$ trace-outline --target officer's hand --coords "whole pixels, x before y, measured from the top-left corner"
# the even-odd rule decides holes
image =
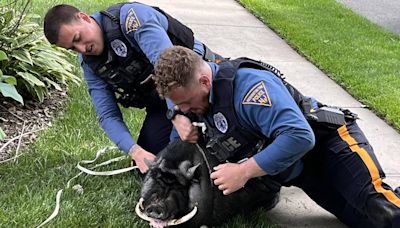
[[[177,114],[173,120],[172,121],[172,122],[176,129],[181,139],[181,140],[190,142],[191,143],[196,143],[199,137],[199,134],[197,129],[198,128],[193,126],[189,118],[183,115]]]
[[[224,195],[227,195],[232,193],[243,187],[244,187],[249,178],[245,175],[246,172],[242,169],[241,164],[233,163],[224,163],[214,167],[215,172],[212,172],[210,177],[214,180],[214,184],[219,187],[217,188],[221,190],[222,190]]]
[[[156,157],[155,155],[145,150],[141,147],[139,145],[135,144],[130,150],[129,153],[131,156],[131,157],[135,162],[139,169],[141,173],[146,173],[149,168],[145,162],[145,158],[146,159],[150,161],[154,161]]]

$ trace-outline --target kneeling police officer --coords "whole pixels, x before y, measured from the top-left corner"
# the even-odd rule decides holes
[[[183,113],[192,112],[201,116],[207,127],[204,138],[208,146],[207,152],[215,155],[221,162],[210,175],[214,182],[225,195],[231,194],[244,186],[249,179],[267,175],[284,186],[296,186],[300,188],[317,203],[350,227],[400,227],[400,195],[382,180],[385,176],[371,146],[356,122],[356,115],[349,111],[320,104],[315,99],[304,96],[281,78],[278,70],[267,64],[246,58],[241,58],[216,64],[205,62],[192,51],[183,47],[171,47],[162,53],[156,66],[154,79],[160,95],[171,99]],[[187,141],[196,141],[188,136]]]
[[[160,99],[157,94],[150,76],[161,51],[174,45],[180,45],[191,49],[208,61],[217,61],[222,58],[215,54],[202,43],[194,37],[192,30],[158,8],[135,2],[118,4],[112,6],[105,10],[96,13],[90,16],[71,5],[64,4],[55,6],[47,12],[44,22],[44,30],[46,38],[53,44],[80,53],[80,58],[85,80],[99,119],[101,126],[113,142],[123,151],[130,154],[142,173],[148,169],[143,159],[153,160],[156,154],[169,143],[172,126],[171,122],[165,117],[167,106],[166,102]],[[123,119],[117,103],[121,104],[125,107],[146,108],[146,116],[136,145]],[[179,133],[179,122],[174,120],[175,127]]]

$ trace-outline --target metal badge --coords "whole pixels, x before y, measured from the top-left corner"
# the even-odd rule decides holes
[[[116,39],[111,42],[111,46],[114,51],[118,56],[122,57],[126,57],[127,55],[127,45],[126,47],[125,43],[118,39]]]
[[[228,128],[228,123],[226,118],[221,112],[217,112],[219,113],[214,114],[213,118],[214,122],[215,125],[218,130],[222,133],[226,133]]]

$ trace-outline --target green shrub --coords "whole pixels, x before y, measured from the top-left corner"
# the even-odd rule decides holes
[[[22,97],[17,91],[15,87],[16,83],[16,78],[12,76],[5,75],[4,76],[2,71],[0,68],[0,93],[5,97],[9,97],[23,104],[23,100]],[[8,58],[5,52],[0,50],[0,62],[3,61],[8,60]],[[3,140],[6,136],[4,132],[0,126],[0,140]]]
[[[52,46],[46,39],[43,34],[41,27],[37,22],[41,16],[26,13],[30,0],[22,5],[22,11],[18,11],[18,7],[12,7],[12,5],[0,6],[0,50],[9,58],[0,62],[0,70],[6,75],[15,77],[16,81],[16,86],[11,79],[12,83],[4,82],[13,85],[15,85],[19,93],[25,98],[37,98],[41,103],[48,92],[48,88],[53,87],[58,90],[62,90],[61,85],[65,85],[69,82],[79,83],[81,80],[76,74],[75,67],[71,58],[75,57],[71,52]]]
[[[81,80],[77,75],[74,63],[75,55],[70,52],[52,45],[47,41],[39,24],[40,16],[27,13],[32,1],[18,0],[7,1],[6,5],[0,5],[0,96],[9,97],[23,104],[23,98],[28,99],[36,99],[42,102],[48,93],[48,88],[53,87],[58,90],[62,90],[62,85],[66,86],[70,82],[78,84]],[[0,128],[0,140],[5,139],[5,132]]]
[[[23,104],[23,100],[21,95],[16,91],[15,85],[17,84],[16,79],[15,77],[7,75],[3,75],[3,73],[1,69],[0,70],[0,93],[5,97],[9,97]],[[0,62],[8,60],[8,58],[5,52],[0,50]],[[0,141],[1,139],[1,131],[0,133]]]

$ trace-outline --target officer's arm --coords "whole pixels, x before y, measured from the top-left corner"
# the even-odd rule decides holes
[[[242,95],[241,102],[238,106],[241,120],[245,126],[262,133],[268,138],[274,140],[267,147],[254,156],[255,161],[262,170],[266,173],[272,175],[279,173],[287,168],[302,157],[307,152],[313,147],[315,142],[314,135],[309,125],[301,112],[282,83],[275,76],[265,73],[264,78],[267,79],[263,81],[264,85],[265,99],[261,99],[259,103],[255,102],[245,102],[252,97],[245,96],[251,94],[252,87],[260,81],[254,81],[246,82],[248,87]]]
[[[107,135],[118,147],[118,148],[127,153],[129,150],[135,143],[126,125],[123,120],[122,115],[118,106],[116,102],[114,93],[109,89],[108,84],[98,77],[94,73],[86,64],[82,64],[84,75],[85,80],[87,84],[89,92],[99,120],[101,126]]]

